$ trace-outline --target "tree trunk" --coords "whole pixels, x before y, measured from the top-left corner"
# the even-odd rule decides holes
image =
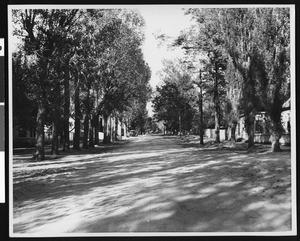
[[[184,105],[183,121],[183,135],[186,136],[186,105]]]
[[[203,108],[202,91],[202,85],[200,82],[199,102],[199,115],[200,113],[199,119],[200,117],[199,127],[200,143],[200,145],[203,145],[204,143],[204,138],[203,121]]]
[[[59,133],[60,115],[60,92],[60,84],[58,78],[55,83],[55,86],[53,92],[56,98],[53,101],[53,112],[52,131],[52,143],[51,154],[54,155],[58,155],[59,140],[58,137]]]
[[[281,122],[281,118],[278,116],[281,116],[281,114],[277,114],[279,115],[275,117],[273,115],[273,119],[271,120],[273,123],[273,129],[271,133],[271,151],[274,152],[279,152],[281,151],[280,144],[279,140],[280,140],[282,134],[283,128]]]
[[[45,158],[44,153],[44,142],[45,136],[44,131],[45,113],[45,98],[43,95],[38,101],[38,109],[36,121],[36,144],[34,158],[36,161],[40,161],[44,159]]]
[[[277,152],[281,151],[280,144],[279,139],[280,141],[281,135],[278,133],[273,133],[271,136],[271,140],[272,142],[271,147],[271,151],[273,152]]]
[[[89,122],[89,147],[94,147],[94,128],[92,124],[92,119],[90,119]]]
[[[245,119],[245,123],[246,131],[248,135],[248,149],[253,148],[254,146],[254,125],[255,115],[253,114],[249,114]]]
[[[110,142],[110,143],[114,142],[113,133],[113,125],[112,121],[113,123],[112,118],[110,115],[109,120],[109,130],[108,134]]]
[[[99,114],[96,114],[94,118],[95,118],[94,120],[95,130],[94,143],[95,145],[99,145]]]
[[[181,114],[179,109],[179,134],[181,138],[182,132],[181,134],[182,130],[182,126],[181,119]]]
[[[84,102],[85,108],[84,126],[84,135],[83,144],[83,148],[88,149],[89,147],[89,141],[88,141],[90,134],[90,126],[91,128],[90,121],[90,115],[91,117],[90,108],[90,90],[91,88],[90,83],[90,79],[87,79],[86,77],[86,94]]]
[[[80,139],[81,119],[80,99],[79,94],[80,94],[79,77],[78,75],[77,78],[75,85],[74,103],[75,115],[75,126],[74,128],[75,130],[73,142],[73,149],[76,150],[80,150]]]
[[[237,124],[236,123],[232,123],[231,126],[231,135],[230,140],[234,142],[236,141],[236,135],[235,137],[236,130],[236,126]]]
[[[115,117],[113,117],[110,119],[110,123],[111,135],[111,142],[114,143],[115,141]]]
[[[56,114],[55,113],[54,119],[52,125],[52,145],[51,154],[53,155],[57,155],[59,154],[58,149],[58,123]]]
[[[248,135],[248,149],[252,148],[253,146],[254,148],[254,124],[252,124],[251,126],[250,124]]]
[[[115,119],[115,141],[118,141],[118,120],[116,116]]]
[[[104,135],[103,142],[105,144],[110,143],[110,138],[109,129],[108,120],[108,116],[104,115],[103,118],[104,122],[103,131]]]
[[[58,149],[59,145],[59,137],[58,139],[59,133],[60,113],[59,108],[59,104],[61,103],[57,103],[55,100],[54,105],[53,115],[52,128],[52,143],[51,154],[54,155],[58,155],[59,153]],[[57,82],[56,85],[54,93],[60,94],[59,87],[59,82]]]
[[[87,113],[85,113],[84,116],[84,128],[83,143],[83,147],[84,149],[88,149],[89,148],[88,144],[89,128],[89,117]]]
[[[66,151],[70,151],[70,146],[69,127],[69,122],[70,104],[70,98],[69,79],[69,62],[68,60],[65,66],[64,88],[64,114],[63,133],[63,137],[64,143],[63,150]]]
[[[107,143],[107,117],[105,114],[103,117],[103,141],[102,141],[104,144]]]
[[[220,143],[220,130],[219,119],[217,111],[216,110],[215,117],[215,130],[214,128],[215,135],[215,141],[216,143]]]
[[[215,62],[215,75],[214,92],[214,99],[215,117],[215,141],[216,143],[220,143],[220,105],[219,100],[218,85],[217,70],[218,72],[217,65]]]

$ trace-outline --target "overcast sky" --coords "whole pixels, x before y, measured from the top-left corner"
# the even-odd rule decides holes
[[[181,6],[169,6],[162,5],[158,6],[152,6],[142,7],[140,11],[146,22],[145,37],[145,41],[143,47],[144,56],[146,61],[149,65],[151,69],[152,73],[152,77],[150,83],[153,88],[159,81],[157,74],[155,73],[163,67],[161,62],[163,58],[169,59],[178,56],[182,55],[182,51],[178,49],[177,51],[173,50],[174,51],[169,50],[169,52],[165,46],[158,46],[158,42],[155,38],[154,33],[160,33],[165,34],[171,37],[175,37],[179,35],[180,31],[187,27],[191,25],[190,16],[185,16]]]
[[[143,47],[143,49],[145,60],[149,65],[151,69],[152,74],[150,82],[151,86],[155,89],[155,86],[161,81],[158,75],[158,71],[162,69],[162,59],[171,59],[177,57],[183,56],[183,51],[179,49],[175,50],[167,50],[167,46],[158,46],[158,42],[155,38],[154,34],[158,33],[165,34],[171,37],[175,37],[179,35],[180,31],[187,27],[191,25],[190,16],[184,15],[184,10],[182,10],[182,6],[161,5],[159,6],[147,6],[139,8],[141,14],[144,18],[146,23],[145,36],[145,41]],[[152,115],[151,106],[151,102],[147,106],[150,115]]]

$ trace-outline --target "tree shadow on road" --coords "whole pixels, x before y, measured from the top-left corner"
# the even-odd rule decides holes
[[[271,153],[237,153],[222,149],[206,151],[191,147],[182,149],[160,147],[153,150],[149,148],[139,152],[129,150],[125,153],[112,153],[101,159],[93,158],[83,161],[79,161],[65,169],[60,169],[59,165],[53,168],[61,171],[47,173],[46,169],[44,174],[37,174],[33,177],[29,176],[14,185],[14,232],[60,232],[92,233],[105,232],[232,232],[286,231],[291,230],[291,193],[290,160],[290,153],[275,154]]]

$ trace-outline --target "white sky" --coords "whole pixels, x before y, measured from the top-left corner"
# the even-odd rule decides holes
[[[185,29],[191,25],[190,16],[184,15],[184,11],[181,6],[162,5],[158,6],[143,6],[139,8],[141,14],[144,18],[146,23],[145,34],[145,41],[143,45],[143,49],[145,61],[149,64],[152,74],[150,84],[154,90],[155,86],[161,81],[158,75],[158,71],[162,69],[162,59],[171,59],[175,57],[183,56],[183,51],[179,49],[175,50],[167,50],[167,46],[158,46],[158,41],[154,38],[154,33],[158,33],[165,34],[173,38],[178,36],[181,30]],[[150,115],[154,114],[151,109],[151,103],[148,103],[147,108]]]
[[[158,46],[158,42],[155,38],[153,34],[158,32],[167,35],[171,37],[177,37],[181,30],[191,25],[190,16],[184,15],[184,12],[180,6],[161,6],[147,6],[139,8],[141,14],[144,18],[146,23],[145,34],[145,41],[143,47],[144,56],[146,61],[149,65],[151,69],[152,73],[152,77],[150,83],[153,88],[159,81],[157,73],[162,67],[162,61],[164,58],[167,59],[182,55],[182,51],[178,49],[177,51],[168,51],[165,46]]]

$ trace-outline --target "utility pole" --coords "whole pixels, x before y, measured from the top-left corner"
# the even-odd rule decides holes
[[[199,82],[195,81],[194,82],[199,88],[199,96],[198,94],[199,100],[199,115],[200,113],[199,120],[199,131],[200,141],[200,145],[203,145],[204,143],[203,139],[204,139],[203,122],[203,103],[202,86],[202,74],[203,72],[200,66],[199,73]],[[194,68],[196,67],[190,66],[189,65],[188,69]],[[195,71],[194,73],[196,73]]]
[[[203,107],[202,90],[202,72],[200,68],[199,75],[199,90],[200,88],[199,93],[199,107],[200,119],[199,124],[200,140],[200,144],[202,145],[204,144],[203,139],[203,133],[204,135],[203,130]]]

